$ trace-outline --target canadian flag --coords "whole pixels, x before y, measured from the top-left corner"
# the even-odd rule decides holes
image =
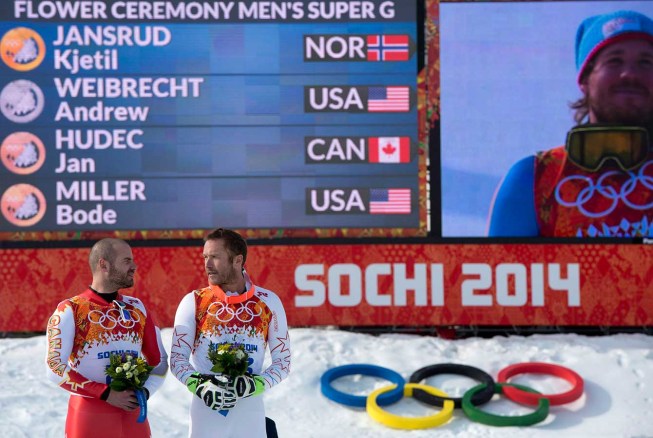
[[[369,137],[368,141],[369,161],[375,163],[406,163],[410,162],[410,137]]]

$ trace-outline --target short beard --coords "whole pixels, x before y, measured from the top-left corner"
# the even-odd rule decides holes
[[[646,110],[642,109],[639,110],[635,109],[628,111],[622,111],[611,108],[598,108],[591,105],[591,110],[599,124],[613,124],[643,127],[649,129],[653,124],[653,109]]]
[[[219,286],[224,290],[227,285],[230,285],[236,282],[238,278],[237,275],[238,275],[238,271],[234,269],[233,268],[230,272],[226,277],[219,280],[217,286]]]
[[[623,114],[623,112],[616,112],[609,109],[604,113],[600,110],[592,108],[597,124],[605,124],[640,127],[646,129],[648,134],[649,146],[653,140],[653,111],[648,111],[642,110],[628,114]]]
[[[596,120],[596,124],[607,124],[627,126],[635,126],[642,127],[647,129],[653,125],[653,101],[649,95],[648,106],[638,107],[631,105],[625,107],[621,105],[616,105],[610,102],[610,98],[605,94],[601,97],[599,97],[588,94],[586,97],[588,108]],[[630,84],[634,87],[638,84]]]
[[[109,270],[109,275],[108,279],[112,284],[116,290],[127,288],[131,288],[134,284],[134,281],[132,277],[129,277],[128,271],[123,274],[119,273],[114,267],[113,265],[110,265]]]

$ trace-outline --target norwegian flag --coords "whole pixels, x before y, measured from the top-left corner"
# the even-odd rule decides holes
[[[409,35],[367,35],[367,61],[407,61],[409,58]]]

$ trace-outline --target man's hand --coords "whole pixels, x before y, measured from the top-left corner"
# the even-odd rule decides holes
[[[213,375],[205,375],[197,373],[193,373],[186,382],[188,389],[201,399],[207,406],[213,410],[228,410],[234,407],[237,401],[237,397],[233,391],[218,384],[220,383]]]
[[[232,378],[223,375],[221,381],[217,383],[226,389],[235,393],[238,398],[244,398],[258,395],[264,392],[265,388],[264,380],[261,376],[255,375],[245,375]]]
[[[114,406],[127,411],[131,411],[135,409],[139,406],[134,390],[128,389],[124,391],[120,391],[110,390],[106,402]]]

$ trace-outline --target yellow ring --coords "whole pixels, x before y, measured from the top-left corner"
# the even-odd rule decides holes
[[[394,389],[397,385],[389,385],[378,389],[369,394],[366,403],[366,411],[373,419],[391,428],[408,430],[421,429],[436,427],[443,425],[453,416],[454,406],[454,402],[450,400],[445,401],[442,409],[435,415],[419,417],[404,417],[386,412],[377,404],[376,400],[379,395]],[[406,383],[404,386],[404,397],[412,397],[413,393],[413,389],[420,389],[432,395],[449,399],[449,395],[437,388],[423,384],[413,383]]]

